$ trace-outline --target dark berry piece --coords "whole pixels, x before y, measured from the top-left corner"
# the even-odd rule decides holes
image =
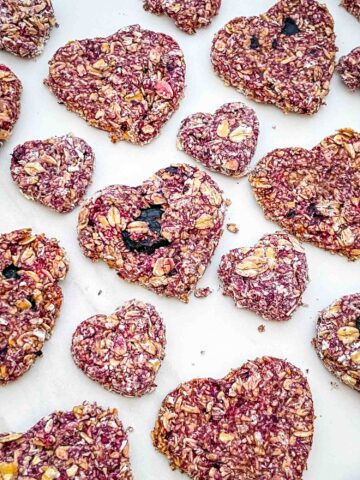
[[[20,269],[20,268],[12,264],[8,266],[2,271],[2,275],[7,279],[20,279],[20,275],[18,273]]]
[[[38,357],[41,357],[43,354],[44,353],[40,350],[41,351],[38,351],[34,354]]]
[[[360,316],[358,316],[356,320],[356,327],[360,332]]]
[[[286,214],[286,218],[290,219],[295,217],[296,213],[295,209],[290,209]]]
[[[122,237],[124,244],[128,250],[148,254],[148,255],[152,254],[159,248],[164,247],[169,245],[169,243],[166,239],[162,238],[155,240],[149,238],[137,241],[131,239],[128,231],[122,231]]]
[[[250,44],[250,48],[253,49],[258,49],[260,46],[258,38],[254,35],[255,36],[252,36]]]
[[[308,207],[307,208],[308,213],[312,216],[316,218],[322,218],[323,216],[317,209],[315,203],[310,203]]]
[[[278,47],[278,43],[277,39],[274,39],[272,42],[272,47],[273,49],[277,49]]]
[[[172,174],[176,174],[178,171],[179,170],[178,167],[172,166],[165,168],[165,171]]]
[[[297,25],[295,21],[290,17],[286,17],[282,28],[281,33],[286,35],[289,36],[296,34],[300,32],[300,30]]]
[[[37,304],[33,297],[34,296],[30,296],[26,299],[31,303],[31,310],[33,311],[37,311]]]

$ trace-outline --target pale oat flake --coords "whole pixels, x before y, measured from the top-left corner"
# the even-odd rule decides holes
[[[341,6],[343,6],[349,13],[353,15],[360,21],[360,0],[341,0]]]
[[[360,47],[358,47],[353,49],[350,53],[341,57],[337,66],[337,70],[339,73],[343,82],[349,89],[353,91],[360,90]]]
[[[4,65],[0,64],[0,147],[11,135],[14,127],[20,115],[20,102],[22,90],[22,85],[20,81],[14,73],[9,68]]]

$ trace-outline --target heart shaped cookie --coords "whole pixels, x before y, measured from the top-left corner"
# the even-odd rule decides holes
[[[208,265],[221,236],[224,219],[225,202],[218,186],[206,173],[186,164],[179,164],[160,170],[138,187],[131,187],[119,185],[110,186],[99,192],[85,202],[79,216],[78,233],[80,245],[85,255],[94,261],[103,260],[125,280],[143,285],[159,294],[175,297],[186,302]]]
[[[277,149],[265,156],[257,165],[249,177],[256,199],[265,212],[266,217],[276,222],[302,240],[312,243],[319,247],[345,256],[352,260],[360,258],[360,211],[359,207],[360,189],[360,134],[348,129],[342,129],[336,134],[326,138],[311,150],[300,148]]]
[[[349,13],[353,15],[360,21],[360,4],[359,0],[341,0],[341,4]]]
[[[177,147],[211,170],[233,177],[239,177],[245,175],[249,164],[255,152],[259,133],[259,124],[255,111],[241,103],[227,103],[216,111],[214,115],[205,113],[196,113],[183,120],[177,138]]]
[[[45,417],[23,434],[12,433],[0,435],[0,477],[5,480],[26,479],[51,480],[58,479],[117,480],[133,480],[129,458],[129,446],[127,433],[118,417],[116,409],[105,409],[94,403],[86,403],[75,407],[71,411],[65,412],[57,411]]]
[[[184,91],[185,81],[185,64],[183,54],[179,46],[170,36],[143,29],[137,24],[123,29],[108,37],[73,41],[58,50],[50,62],[49,76],[45,83],[67,109],[76,113],[85,119],[90,125],[108,132],[113,142],[124,140],[137,144],[146,144],[159,135],[160,130],[178,107]]]
[[[341,298],[333,303],[327,308],[320,312],[316,328],[316,335],[313,340],[313,344],[318,355],[328,370],[347,385],[360,392],[360,294],[353,294]]]
[[[20,101],[22,90],[22,85],[20,81],[14,73],[9,68],[4,65],[0,64],[0,148],[4,141],[8,140],[12,133],[14,126],[17,121],[20,114]]]
[[[285,112],[294,112],[302,114],[312,114],[317,112],[329,91],[329,84],[335,68],[335,57],[336,51],[333,19],[326,7],[315,0],[281,0],[264,14],[257,17],[238,17],[231,21],[214,37],[212,48],[212,63],[217,74],[222,78],[226,85],[231,85],[250,98],[258,102],[274,104]]]
[[[50,336],[60,311],[62,300],[62,292],[57,283],[65,278],[68,268],[68,262],[65,253],[56,240],[48,239],[43,235],[33,235],[30,229],[16,230],[8,234],[0,235],[0,385],[13,381],[25,373],[40,355],[44,343]]]
[[[357,47],[348,54],[341,57],[337,66],[337,70],[339,73],[343,82],[349,89],[353,91],[360,90],[360,47]]]
[[[165,327],[161,318],[153,306],[136,300],[131,300],[113,314],[109,316],[103,315],[96,315],[82,322],[77,328],[73,336],[71,351],[75,363],[88,377],[97,382],[107,389],[128,397],[139,397],[154,390],[156,386],[154,380],[164,358],[166,341]]]
[[[213,479],[250,480],[280,480],[284,479],[301,480],[311,448],[314,424],[314,415],[312,397],[308,382],[300,370],[286,361],[269,357],[265,357],[245,363],[241,368],[232,371],[221,380],[208,379],[198,379],[182,384],[164,399],[153,433],[153,443],[158,450],[167,456],[173,469],[177,468],[197,480]]]
[[[16,147],[12,155],[11,166],[11,174],[13,179],[25,196],[61,213],[66,213],[73,210],[83,197],[92,177],[94,162],[94,155],[90,146],[83,140],[69,134],[61,137],[53,137],[43,141],[30,141]]]

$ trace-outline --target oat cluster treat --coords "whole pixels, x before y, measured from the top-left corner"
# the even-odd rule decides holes
[[[211,170],[236,178],[246,174],[250,162],[255,152],[259,133],[259,123],[255,111],[242,103],[238,102],[225,104],[213,114],[205,113],[197,113],[189,116],[183,120],[177,138],[177,147]]]
[[[360,392],[360,294],[354,294],[342,297],[320,312],[316,328],[316,335],[313,340],[313,344],[318,355],[328,370],[347,385]]]
[[[326,7],[315,0],[280,0],[267,12],[257,17],[238,17],[226,24],[224,28],[218,32],[213,41],[211,56],[215,71],[226,84],[234,87],[248,97],[258,102],[276,105],[285,112],[294,112],[302,114],[313,114],[318,111],[329,91],[330,81],[335,68],[335,57],[336,51],[333,19]]]
[[[341,0],[341,4],[349,13],[353,15],[360,21],[360,1],[358,0]]]
[[[331,136],[327,137],[311,150],[300,148],[277,149],[265,156],[257,165],[250,175],[249,179],[257,201],[263,209],[267,218],[277,222],[280,226],[304,241],[309,242],[323,249],[346,256],[351,260],[360,258],[360,235],[359,208],[360,186],[359,180],[360,172],[360,134],[350,129],[343,129]]]
[[[42,353],[41,351],[45,341],[50,337],[61,308],[62,300],[62,291],[57,283],[65,278],[68,268],[68,261],[65,253],[56,240],[47,238],[43,235],[33,235],[31,229],[23,229],[0,235],[0,386],[13,381],[25,373]]]
[[[76,365],[90,378],[100,384],[107,389],[128,397],[138,397],[153,391],[156,387],[154,380],[164,358],[166,341],[165,327],[161,318],[153,306],[136,300],[131,300],[111,315],[96,315],[82,322],[76,330],[73,336],[71,352]]]
[[[357,47],[348,54],[341,57],[337,66],[337,69],[344,83],[349,89],[353,91],[360,90],[360,47]]]
[[[66,213],[72,211],[82,199],[91,180],[94,166],[94,154],[91,147],[83,140],[70,134],[59,137],[53,137],[43,141],[41,140],[29,141],[16,147],[12,155],[11,166],[11,176],[26,198],[34,200],[61,213]]]
[[[284,321],[290,320],[295,310],[301,303],[302,295],[308,282],[308,269],[305,251],[295,238],[283,232],[276,233],[263,236],[255,246],[234,249],[222,257],[218,273],[223,286],[223,293],[233,299],[237,307],[251,310],[267,320]]]
[[[75,407],[71,411],[65,412],[57,411],[42,419],[25,433],[21,434],[15,433],[0,435],[0,477],[4,480],[23,480],[27,479],[50,480],[58,479],[117,480],[133,480],[129,459],[129,446],[127,433],[117,415],[117,409],[105,409],[95,404],[86,403]]]
[[[300,370],[286,361],[269,357],[264,357],[246,363],[240,368],[232,371],[221,380],[209,378],[192,380],[182,384],[164,399],[153,433],[153,442],[156,448],[168,458],[172,468],[181,470],[194,480],[221,479],[250,480],[301,479],[312,444],[314,417],[312,397],[308,382]]]
[[[93,261],[104,260],[110,268],[115,269],[121,278],[144,286],[159,294],[177,298],[186,302],[209,263],[221,236],[224,219],[225,203],[221,191],[215,182],[204,172],[185,164],[178,164],[160,170],[138,187],[114,185],[101,190],[85,202],[79,216],[78,237],[83,253]]]
[[[20,104],[22,89],[22,84],[18,78],[9,68],[4,65],[0,64],[0,148],[5,141],[9,139],[20,114]]]
[[[214,16],[216,16],[221,6],[221,0],[144,0],[144,9],[158,15],[165,15],[172,19],[178,28],[188,34],[193,34],[199,29],[208,26],[211,22]]]
[[[107,131],[113,143],[122,140],[141,145],[148,143],[158,136],[162,127],[178,107],[184,91],[185,81],[185,63],[183,54],[178,44],[170,36],[143,29],[138,25],[131,25],[106,38],[88,39],[70,42],[58,50],[49,63],[49,75],[45,83],[61,103],[64,103],[68,110],[75,112],[96,128]]]
[[[32,58],[41,54],[48,39],[52,28],[56,25],[56,21],[51,0],[0,0],[0,48],[18,56],[26,58]]]

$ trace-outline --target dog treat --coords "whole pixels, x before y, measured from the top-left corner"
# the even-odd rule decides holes
[[[49,339],[60,311],[62,300],[62,292],[57,283],[65,278],[68,268],[68,262],[65,252],[54,239],[49,240],[43,235],[33,235],[30,228],[0,235],[0,386],[13,381],[25,373],[41,354],[41,350],[45,341]]]
[[[250,248],[246,247],[234,249],[222,257],[218,273],[220,279],[223,285],[223,293],[233,299],[237,307],[251,310],[262,317],[269,320],[282,321],[290,320],[295,310],[301,303],[302,295],[308,282],[308,270],[305,252],[297,240],[286,233],[276,231],[276,233],[263,236],[255,246]]]
[[[337,69],[344,83],[349,89],[353,91],[360,90],[360,46],[354,49],[347,55],[341,57],[337,66]]]
[[[349,13],[353,15],[359,20],[360,20],[360,1],[358,0],[341,0],[341,4]]]
[[[147,144],[160,134],[160,130],[178,107],[184,91],[185,81],[185,64],[183,54],[179,46],[170,36],[143,29],[138,25],[131,25],[106,38],[97,38],[70,42],[58,50],[50,62],[49,76],[45,83],[67,109],[76,113],[86,120],[90,125],[108,132],[113,142],[124,140],[137,144]]]
[[[32,58],[42,53],[44,46],[50,35],[51,29],[56,25],[56,21],[51,0],[0,0],[0,48],[18,56],[28,58]]]
[[[20,102],[22,90],[22,85],[20,81],[14,73],[9,68],[4,65],[0,64],[0,147],[11,136],[14,126],[17,121],[20,114]]]
[[[311,150],[300,148],[277,149],[265,156],[257,165],[249,177],[256,199],[265,212],[266,217],[277,223],[300,239],[314,244],[319,247],[355,260],[360,257],[360,215],[359,208],[360,186],[359,182],[360,170],[360,134],[350,129],[342,129],[335,134],[326,138]]]
[[[11,168],[12,177],[26,198],[32,199],[61,213],[71,212],[80,201],[84,195],[93,173],[94,155],[90,146],[83,140],[69,134],[61,137],[52,137],[47,140],[30,141],[16,147],[12,155]]]
[[[186,302],[209,263],[221,236],[224,219],[225,203],[218,185],[205,172],[185,164],[178,164],[160,170],[138,187],[118,185],[110,186],[97,193],[84,204],[79,216],[78,230],[79,242],[84,254],[93,261],[104,260],[110,268],[114,268],[122,279],[143,285],[159,294],[177,298]]]
[[[220,479],[248,480],[253,479],[269,480],[284,479],[301,480],[312,445],[314,418],[312,397],[308,382],[300,370],[284,360],[268,357],[264,357],[246,363],[240,368],[232,371],[221,380],[208,379],[196,379],[182,384],[164,399],[153,433],[153,445],[169,459],[172,468],[181,470],[195,480]]]
[[[347,385],[360,392],[360,294],[353,294],[341,298],[322,311],[319,316],[316,329],[316,335],[313,340],[313,344],[318,355],[328,370]]]
[[[215,71],[226,84],[232,86],[256,102],[274,104],[285,112],[294,112],[302,114],[315,114],[324,102],[329,91],[330,81],[334,71],[336,49],[333,19],[325,5],[321,5],[315,0],[279,0],[268,12],[257,17],[238,17],[228,23],[214,38],[212,48],[212,61]]]
[[[178,135],[177,144],[178,148],[197,160],[211,170],[233,177],[239,177],[245,175],[256,148],[259,132],[259,124],[255,111],[239,102],[225,104],[216,111],[214,115],[205,113],[198,113],[188,116],[182,123]]]
[[[213,17],[217,15],[221,5],[221,0],[148,0],[144,0],[144,9],[158,15],[165,15],[172,19],[178,28],[188,34],[193,34],[199,29],[208,26],[211,22]]]
[[[13,433],[0,435],[0,478],[7,480],[26,479],[51,480],[58,479],[117,480],[133,480],[129,458],[129,446],[127,433],[118,417],[116,409],[105,409],[95,404],[86,402],[67,412],[56,411],[41,420],[24,434]]]

